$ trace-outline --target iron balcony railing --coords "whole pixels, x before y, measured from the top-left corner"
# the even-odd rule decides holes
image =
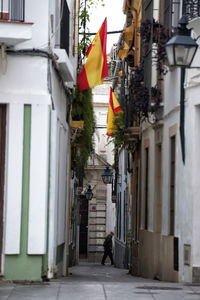
[[[186,15],[188,18],[188,20],[195,19],[193,18],[200,17],[200,0],[183,0],[183,15]]]
[[[24,22],[25,6],[25,0],[0,0],[0,20],[15,21],[20,22]]]

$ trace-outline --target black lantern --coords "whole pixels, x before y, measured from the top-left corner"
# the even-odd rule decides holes
[[[102,179],[105,185],[106,184],[111,184],[112,182],[113,174],[111,170],[109,169],[109,165],[107,165],[105,171],[104,169],[104,173],[102,175]]]
[[[92,200],[93,196],[92,190],[90,185],[89,185],[87,190],[85,194],[86,199],[88,200]]]
[[[180,20],[179,22],[180,26],[178,27],[177,34],[176,34],[167,42],[166,46],[166,50],[169,66],[172,66],[189,67],[191,64],[195,54],[198,47],[198,46],[195,40],[191,38],[190,33],[191,30],[187,29],[188,20],[186,16],[183,16]]]

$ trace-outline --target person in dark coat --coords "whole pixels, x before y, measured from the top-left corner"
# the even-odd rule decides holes
[[[112,233],[111,231],[110,233],[105,239],[104,244],[103,242],[104,250],[104,254],[102,258],[101,264],[104,265],[105,263],[105,261],[107,257],[108,255],[111,261],[111,265],[115,264],[114,263],[113,261],[112,246],[112,238],[114,235],[113,231]]]

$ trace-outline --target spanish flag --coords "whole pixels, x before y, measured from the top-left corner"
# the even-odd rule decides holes
[[[114,123],[115,117],[118,112],[122,110],[117,98],[115,94],[112,89],[111,87],[110,90],[110,95],[108,111],[107,118],[107,134],[108,136],[112,136],[115,129],[115,125]]]
[[[106,54],[107,31],[107,20],[106,17],[101,27],[92,42],[87,51],[86,55],[88,55],[86,62],[83,67],[77,79],[78,86],[80,91],[99,85],[103,84],[103,78],[108,77],[107,57]]]

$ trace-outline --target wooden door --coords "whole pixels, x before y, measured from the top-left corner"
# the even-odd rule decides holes
[[[0,274],[1,272],[1,260],[2,248],[3,228],[3,208],[4,190],[4,180],[5,174],[4,176],[5,166],[5,151],[6,131],[6,105],[2,105],[1,103],[0,108]]]
[[[80,231],[79,248],[79,252],[80,258],[87,258],[87,253],[88,235],[88,202],[85,197],[82,197],[80,200]]]

